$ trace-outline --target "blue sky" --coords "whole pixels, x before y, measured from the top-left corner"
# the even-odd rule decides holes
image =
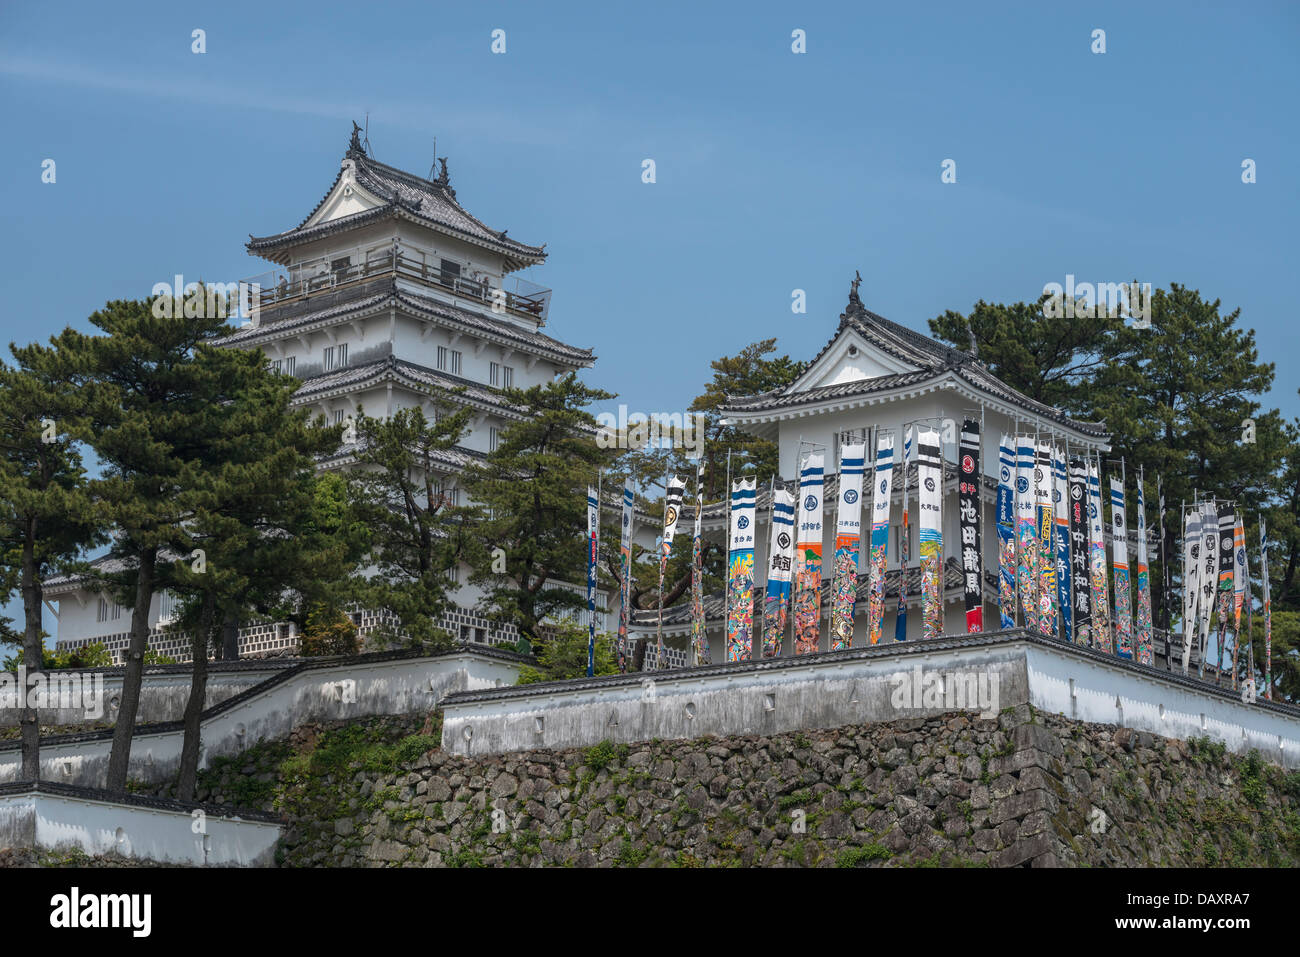
[[[354,118],[370,111],[370,141],[379,160],[425,173],[437,139],[463,203],[484,221],[530,243],[549,243],[550,262],[525,274],[555,289],[549,332],[600,355],[590,378],[641,411],[678,411],[700,390],[712,358],[773,334],[796,357],[812,356],[833,330],[854,269],[861,269],[867,306],[918,329],[943,309],[1034,298],[1048,281],[1182,281],[1243,310],[1267,357],[1285,361],[1294,338],[1287,282],[1295,260],[1300,193],[1294,182],[1300,7],[1097,3],[1075,10],[1052,4],[476,4],[223,4],[11,5],[0,11],[0,102],[8,135],[0,158],[6,189],[0,339],[26,341],[78,323],[110,297],[140,297],[172,274],[228,282],[264,271],[242,243],[297,224],[331,184]],[[1280,360],[1272,403],[1299,414],[1297,364]],[[808,314],[790,313],[792,289],[807,290]],[[1242,159],[1257,161],[1258,183],[1240,182]],[[807,31],[807,54],[790,52],[792,29]],[[41,183],[42,159],[57,161],[57,183]],[[491,53],[491,30],[506,30],[506,54]],[[642,159],[656,160],[657,183],[641,183]],[[940,183],[943,160],[956,161],[957,183]],[[193,29],[206,30],[206,54],[191,53]],[[1093,29],[1106,30],[1106,53],[1091,53]]]
[[[1294,309],[1287,298],[1296,259],[1300,7],[1293,4],[1086,4],[537,4],[220,4],[8,4],[0,9],[0,111],[5,127],[0,340],[25,342],[77,324],[110,298],[140,298],[172,275],[232,282],[268,268],[243,250],[246,238],[296,226],[332,183],[354,119],[370,113],[370,140],[377,159],[421,173],[444,154],[461,202],[484,221],[528,243],[548,243],[550,262],[524,275],[554,289],[548,332],[600,356],[587,380],[617,392],[633,411],[681,411],[709,377],[709,360],[771,335],[795,357],[811,357],[832,333],[856,268],[868,307],[917,329],[943,309],[1035,298],[1048,281],[1187,283],[1241,311],[1279,371],[1270,404],[1299,415]],[[794,288],[807,290],[808,314],[790,313]],[[791,30],[806,30],[807,53],[791,53]],[[1256,161],[1258,183],[1241,183],[1242,159]],[[41,183],[41,162],[57,161],[57,183]],[[191,53],[193,29],[206,30],[206,54]],[[956,161],[957,183],[940,182],[943,160]],[[643,159],[655,159],[657,183],[641,182]],[[505,30],[506,53],[491,53],[491,32]],[[1090,52],[1096,28],[1105,30],[1106,53]]]

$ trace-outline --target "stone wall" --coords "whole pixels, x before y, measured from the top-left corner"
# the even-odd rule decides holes
[[[1300,776],[1249,756],[1237,757],[1207,739],[1186,742],[1038,713],[1023,704],[988,720],[963,714],[777,735],[648,742],[470,757],[429,750],[391,770],[366,770],[358,761],[315,782],[316,800],[270,799],[287,817],[278,857],[282,864],[302,866],[917,866],[1296,866],[1300,861]]]

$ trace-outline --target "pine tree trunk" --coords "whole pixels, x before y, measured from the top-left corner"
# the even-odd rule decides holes
[[[136,592],[119,709],[115,725],[105,785],[108,790],[125,792],[131,747],[142,683],[144,659],[149,633],[149,613],[153,595],[157,549],[151,547],[140,551]]]
[[[232,612],[228,612],[223,622],[221,647],[222,651],[221,658],[228,661],[238,660],[239,656],[238,646],[239,624],[237,616]]]
[[[37,579],[34,549],[35,520],[29,517],[22,555],[22,588],[25,616],[25,629],[23,645],[23,661],[26,673],[25,706],[21,715],[21,728],[22,780],[35,781],[40,780],[40,723],[38,710],[31,703],[31,679],[43,669],[43,648],[41,640],[41,609],[42,587]]]
[[[215,599],[210,591],[205,595],[199,625],[192,634],[191,643],[193,666],[190,692],[183,718],[183,739],[176,795],[177,799],[184,801],[193,801],[201,739],[201,717],[205,702],[208,670],[208,651],[209,637],[214,629]]]

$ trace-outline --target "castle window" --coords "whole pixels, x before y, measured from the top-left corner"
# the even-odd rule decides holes
[[[439,371],[443,371],[460,376],[462,368],[462,353],[457,350],[453,350],[440,345],[437,349],[437,367]]]

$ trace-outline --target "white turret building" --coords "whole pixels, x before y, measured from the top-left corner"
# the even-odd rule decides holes
[[[593,351],[567,344],[546,334],[551,291],[514,274],[546,261],[545,247],[526,244],[484,224],[460,205],[443,158],[437,179],[424,179],[377,161],[363,148],[355,124],[352,138],[331,186],[298,226],[272,235],[250,238],[247,251],[274,264],[275,268],[249,281],[260,286],[250,322],[224,341],[233,348],[261,348],[274,368],[303,381],[293,401],[321,413],[331,423],[347,422],[361,412],[380,418],[417,405],[432,415],[435,393],[474,410],[470,428],[461,445],[436,460],[442,491],[455,504],[461,503],[458,475],[495,448],[500,431],[523,415],[500,394],[505,387],[527,388],[594,364]],[[129,617],[84,581],[62,578],[47,582],[46,596],[59,603],[59,646],[69,648],[101,641],[117,656],[125,648]],[[480,596],[461,567],[452,574],[456,609],[442,625],[456,638],[479,642],[514,641],[513,628],[499,629],[473,612]],[[267,623],[246,628],[241,635],[241,655],[292,648],[297,640],[289,625]],[[158,632],[150,645],[179,660],[188,656],[188,639]],[[355,445],[346,444],[320,467],[342,469],[354,462]],[[151,624],[169,621],[170,597],[156,596]],[[372,612],[356,612],[354,618],[364,634],[376,623]]]

